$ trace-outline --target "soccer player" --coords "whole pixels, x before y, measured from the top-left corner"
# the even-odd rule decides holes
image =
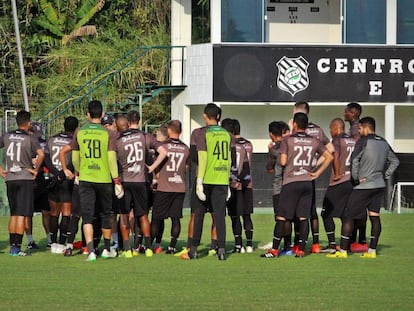
[[[151,227],[151,232],[153,236],[157,236],[159,228],[160,220],[167,218],[171,218],[172,223],[171,230],[171,241],[165,254],[174,254],[176,251],[176,246],[177,240],[181,231],[181,222],[183,205],[186,187],[186,174],[189,163],[189,148],[179,138],[182,131],[182,126],[180,121],[176,120],[172,120],[167,124],[168,128],[168,139],[163,145],[166,149],[168,154],[167,161],[163,162],[157,175],[158,183],[157,190],[154,195],[153,207]]]
[[[232,221],[233,234],[235,238],[235,246],[232,252],[235,253],[253,252],[253,246],[252,242],[253,238],[253,223],[250,215],[253,213],[253,186],[251,176],[251,163],[253,148],[252,143],[240,135],[240,124],[238,120],[232,118],[231,123],[231,130],[235,140],[236,146],[236,161],[237,177],[231,184],[231,190],[232,194],[227,203],[228,211]],[[243,247],[242,238],[242,225],[240,217],[243,219],[243,225],[246,236],[246,248]]]
[[[94,100],[89,102],[87,115],[90,122],[81,128],[76,130],[72,141],[69,148],[65,148],[60,151],[59,158],[63,169],[67,178],[74,178],[73,172],[68,169],[66,161],[66,153],[72,149],[72,161],[75,169],[79,174],[79,192],[83,223],[83,229],[88,250],[88,256],[87,261],[92,262],[96,262],[96,255],[93,242],[94,233],[93,224],[96,215],[100,216],[101,224],[101,229],[104,240],[104,249],[100,258],[113,258],[117,255],[115,250],[110,248],[112,222],[111,224],[112,206],[112,181],[115,185],[115,192],[120,198],[123,194],[123,190],[118,177],[118,169],[116,160],[115,145],[115,136],[101,125],[101,120],[104,115],[102,105],[100,101]]]
[[[315,184],[313,180],[313,187],[312,206],[310,222],[311,222],[311,227],[312,237],[313,241],[311,249],[311,253],[320,253],[319,232],[319,221],[317,212],[316,207],[316,193]],[[321,127],[309,121],[305,132],[309,135],[315,137],[323,143],[328,150],[328,151],[332,153],[334,149],[329,139],[325,134]],[[309,116],[310,108],[308,102],[297,102],[294,106],[293,113],[302,112]],[[316,155],[313,164],[316,169],[323,160],[318,153]],[[296,234],[296,239],[294,248],[295,252],[298,248],[297,243],[297,239],[298,235]],[[295,233],[299,233],[296,230],[296,222],[295,225]]]
[[[359,122],[360,116],[362,113],[362,108],[358,103],[352,102],[348,104],[347,105],[344,110],[344,120],[349,123],[350,126],[349,135],[357,140],[358,140],[360,136],[359,129]]]
[[[71,143],[74,132],[78,126],[79,122],[76,117],[71,116],[64,119],[64,131],[49,138],[46,145],[45,152],[45,164],[51,174],[51,178],[55,180],[54,185],[49,194],[49,201],[51,209],[50,214],[50,221],[51,251],[52,253],[61,254],[63,253],[65,249],[64,245],[67,241],[67,234],[69,229],[69,225],[71,213],[72,202],[73,180],[69,179],[66,179],[59,158],[59,154],[63,147]],[[74,174],[74,170],[71,159],[71,155],[68,155],[67,159],[67,166]],[[60,231],[59,244],[57,240],[58,229]],[[60,214],[62,215],[61,220],[59,225],[59,218]]]
[[[290,134],[289,126],[284,121],[274,121],[269,124],[269,136],[272,142],[269,146],[269,150],[267,158],[266,168],[269,173],[273,174],[273,179],[272,183],[273,189],[273,194],[272,198],[273,202],[274,216],[275,223],[274,234],[275,235],[276,224],[279,206],[279,201],[283,178],[283,168],[280,163],[281,158],[280,147],[282,139]],[[286,225],[284,235],[284,247],[278,256],[287,255],[293,255],[291,248],[291,236],[292,226],[290,221],[286,221],[285,224]],[[273,248],[273,242],[272,241],[271,244],[268,248]]]
[[[281,143],[280,150],[281,156],[280,163],[284,168],[282,189],[280,195],[279,205],[273,241],[273,247],[260,256],[266,258],[273,258],[278,257],[278,249],[280,242],[286,231],[286,221],[291,221],[296,218],[299,220],[299,249],[296,254],[296,257],[304,257],[305,253],[304,251],[306,242],[309,232],[309,218],[311,213],[313,192],[313,188],[312,181],[320,176],[324,170],[328,167],[333,158],[331,154],[325,147],[321,141],[305,132],[308,126],[308,118],[306,114],[299,112],[294,115],[292,127],[294,133],[284,138]],[[315,171],[312,162],[317,153],[323,156],[323,160]]]
[[[351,237],[351,241],[350,248],[351,252],[366,252],[368,249],[366,238],[366,232],[367,214],[365,214],[365,217],[356,221],[353,232]],[[358,103],[352,102],[345,107],[344,112],[344,117],[345,121],[349,123],[350,127],[348,134],[357,140],[360,138],[359,127],[359,120],[362,113],[362,107]],[[356,240],[358,232],[359,233],[358,242]]]
[[[347,252],[349,248],[350,237],[352,233],[355,220],[362,219],[368,210],[368,213],[371,224],[371,233],[369,249],[360,256],[363,258],[376,258],[376,250],[381,231],[380,212],[385,191],[385,179],[389,179],[399,165],[399,161],[393,150],[388,144],[385,139],[379,136],[375,132],[375,119],[371,117],[363,117],[359,122],[360,139],[357,141],[352,155],[351,180],[354,186],[347,203],[343,216],[343,220],[341,234],[340,250],[333,254],[328,254],[327,257],[334,258],[347,258]]]
[[[221,109],[213,103],[205,105],[203,117],[207,127],[203,127],[197,140],[198,168],[196,186],[196,194],[199,200],[208,202],[211,206],[213,211],[217,233],[217,241],[218,247],[217,256],[219,260],[226,260],[225,250],[226,230],[225,222],[226,204],[229,194],[229,178],[232,167],[231,164],[235,162],[232,158],[232,146],[235,157],[235,150],[230,135],[225,129],[218,125],[221,115]],[[195,212],[194,223],[194,230],[188,255],[190,259],[197,258],[197,248],[200,243],[206,205],[202,207]],[[237,172],[232,172],[234,176]]]
[[[335,227],[334,218],[341,218],[350,194],[352,191],[353,187],[350,182],[351,172],[351,155],[354,149],[356,139],[345,133],[345,124],[343,120],[339,118],[334,118],[330,124],[330,131],[332,138],[332,143],[334,147],[332,171],[328,188],[325,194],[321,214],[328,239],[328,247],[321,249],[321,252],[330,253],[336,253]]]
[[[140,227],[144,237],[145,253],[148,258],[154,254],[151,248],[151,240],[150,223],[148,217],[149,210],[148,199],[148,194],[146,184],[146,173],[151,174],[167,156],[167,152],[162,143],[156,141],[152,135],[142,132],[139,128],[140,116],[138,111],[132,110],[127,115],[129,129],[121,133],[116,142],[117,158],[122,170],[122,179],[125,190],[125,210],[121,212],[121,220],[126,227],[128,221],[125,218],[129,215],[131,203],[133,204],[135,219],[139,219]],[[156,150],[159,154],[156,160],[146,170],[146,158],[151,149]],[[129,240],[122,243],[129,243]]]
[[[44,158],[44,153],[37,138],[29,134],[31,113],[23,110],[16,113],[17,130],[9,132],[0,137],[0,148],[5,148],[6,170],[0,165],[0,175],[5,178],[10,211],[9,226],[10,250],[9,254],[12,256],[26,256],[31,254],[21,250],[21,246],[25,227],[25,217],[32,217],[34,200],[33,181],[38,173]],[[32,159],[33,155],[37,155],[34,168],[32,164]]]

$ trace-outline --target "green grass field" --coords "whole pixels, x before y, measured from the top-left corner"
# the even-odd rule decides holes
[[[150,259],[142,255],[129,259],[120,258],[107,260],[99,260],[95,263],[85,262],[86,256],[80,255],[68,258],[45,251],[45,242],[40,215],[34,218],[35,227],[34,236],[42,248],[29,257],[9,257],[8,252],[7,216],[0,217],[0,302],[0,310],[238,310],[414,310],[414,304],[414,237],[413,232],[414,214],[385,214],[381,215],[383,228],[377,258],[373,260],[359,258],[356,253],[347,259],[329,259],[321,254],[307,256],[301,259],[286,257],[271,259],[258,258],[262,251],[256,249],[253,254],[237,254],[229,256],[227,261],[221,262],[214,257],[203,257],[198,260],[186,261],[164,254],[155,255]],[[254,214],[254,240],[255,246],[270,242],[273,231],[273,216],[269,209]],[[204,244],[199,248],[204,255],[208,249],[210,217],[206,216],[204,232]],[[183,220],[183,230],[178,247],[184,246],[187,231],[188,213]],[[234,247],[229,219],[227,219],[228,250]],[[164,236],[168,243],[170,224],[167,220]],[[321,229],[321,244],[326,245],[326,234]]]

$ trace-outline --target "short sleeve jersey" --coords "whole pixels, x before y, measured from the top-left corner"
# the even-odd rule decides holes
[[[64,133],[60,133],[58,134],[53,136],[49,138],[46,144],[45,151],[45,153],[50,154],[50,159],[52,163],[52,164],[57,170],[61,170],[62,168],[61,163],[59,159],[59,154],[62,148],[67,145],[71,143],[73,136],[70,134]],[[66,159],[67,167],[73,167],[72,164],[71,153],[66,154]]]
[[[309,136],[315,137],[319,140],[325,145],[327,145],[330,141],[330,140],[326,135],[322,129],[317,125],[313,123],[309,122],[308,126],[305,131]]]
[[[14,130],[16,131],[9,132],[0,137],[0,148],[5,148],[5,159],[7,170],[6,181],[23,180],[33,180],[34,178],[32,174],[27,169],[33,168],[32,163],[32,158],[36,156],[37,150],[41,149],[38,139],[23,130]]]
[[[188,146],[181,141],[176,139],[168,139],[163,145],[167,150],[167,161],[164,162],[159,172],[158,185],[157,191],[170,192],[175,192],[184,193],[186,190],[186,167],[189,163],[189,154],[190,152]]]
[[[345,133],[340,134],[340,135],[333,137],[332,142],[334,149],[335,156],[338,156],[339,160],[339,174],[343,177],[335,182],[333,179],[334,174],[332,169],[330,180],[329,186],[333,186],[341,183],[349,181],[351,176],[351,156],[354,149],[356,140]]]
[[[253,153],[253,147],[252,143],[248,140],[242,137],[235,139],[236,151],[236,163],[238,172],[238,176],[243,176],[247,174],[251,176],[251,165],[252,165],[251,161]],[[252,182],[251,180],[248,186],[246,187],[251,188],[252,188]]]
[[[197,144],[197,151],[207,151],[207,162],[205,174],[202,181],[206,184],[217,185],[229,185],[229,181],[231,165],[231,150],[232,140],[230,134],[223,128],[217,125],[213,125],[208,127],[202,128],[204,135],[200,135]]]
[[[155,137],[138,129],[129,129],[120,134],[116,141],[116,149],[118,162],[121,167],[122,175],[122,180],[125,182],[146,182],[147,173],[146,166],[146,158],[147,160],[151,149],[157,150],[156,149],[163,144],[156,141]]]
[[[283,168],[280,164],[280,156],[281,158],[280,149],[280,142],[276,142],[270,150],[269,150],[267,158],[266,169],[269,170],[274,170],[273,181],[272,180],[273,190],[273,195],[275,195],[280,194],[282,185],[283,177]]]
[[[81,128],[76,130],[71,145],[72,150],[78,150],[80,155],[79,180],[95,183],[112,183],[112,181],[109,164],[108,151],[115,151],[115,133],[111,133],[100,124],[94,123],[89,123]]]
[[[322,154],[325,152],[326,148],[321,141],[314,137],[310,136],[303,132],[298,132],[284,138],[281,143],[280,150],[281,154],[287,154],[287,162],[284,169],[283,180],[283,185],[293,182],[304,181],[311,181],[312,179],[309,173],[311,173],[313,169],[312,161],[317,153]]]

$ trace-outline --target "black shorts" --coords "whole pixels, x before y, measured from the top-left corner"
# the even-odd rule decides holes
[[[343,215],[343,219],[364,219],[366,216],[366,210],[373,212],[379,213],[382,205],[385,192],[385,188],[377,188],[375,189],[354,189],[350,195]]]
[[[206,201],[202,201],[197,197],[196,192],[196,183],[195,181],[191,188],[190,193],[190,197],[191,213],[195,213],[196,211],[203,210],[206,212],[211,212],[211,204],[207,203]]]
[[[156,192],[154,196],[153,204],[152,219],[159,220],[164,219],[169,217],[174,218],[183,218],[182,212],[185,194],[186,193],[166,192]]]
[[[26,216],[30,217],[33,216],[34,206],[34,193],[33,189],[34,185],[34,180],[15,180],[6,182],[7,190],[7,194],[11,216]]]
[[[343,214],[345,208],[349,197],[353,189],[351,182],[344,182],[333,186],[329,186],[327,190],[323,201],[323,205],[321,213],[321,216],[325,218],[330,218],[332,217],[341,218]]]
[[[63,181],[56,184],[56,185],[53,189],[49,194],[49,199],[54,202],[65,203],[70,203],[72,200],[73,184],[73,180],[67,180],[67,179]]]
[[[294,220],[295,217],[300,218],[309,218],[311,213],[312,200],[313,188],[311,181],[302,181],[298,182],[294,182],[283,185],[281,190],[279,202],[279,208],[277,216],[285,217],[288,220]]]
[[[280,198],[280,194],[276,194],[275,196],[274,194],[272,198],[273,202],[274,215],[277,215],[278,214],[279,202]]]
[[[239,216],[248,215],[253,213],[253,193],[252,188],[245,188],[241,190],[231,190],[232,192],[231,196],[227,204],[228,212],[229,216]]]
[[[86,223],[90,223],[97,216],[103,218],[112,215],[112,205],[113,185],[110,183],[95,183],[83,181],[79,181],[79,193],[81,208],[81,214],[83,218]]]
[[[145,182],[124,182],[123,184],[125,195],[124,193],[125,201],[124,210],[121,210],[121,214],[129,214],[130,209],[132,204],[133,208],[135,217],[139,217],[144,215],[148,215],[149,211],[148,200],[148,194],[147,187]]]
[[[50,211],[50,207],[48,199],[49,195],[49,192],[44,183],[37,183],[36,180],[33,184],[34,199],[34,210],[35,212],[46,211]]]
[[[316,205],[316,187],[315,180],[312,180],[312,197],[311,214],[311,219],[318,219],[318,217]]]
[[[71,211],[72,215],[79,217],[81,216],[81,210],[79,192],[79,185],[74,184],[76,185],[73,186],[72,197],[72,204]]]

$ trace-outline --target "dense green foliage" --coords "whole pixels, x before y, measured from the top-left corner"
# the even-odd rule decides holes
[[[115,0],[111,1],[95,0],[32,0],[18,3],[20,26],[30,107],[35,116],[39,116],[64,98],[135,46],[169,45],[169,29],[170,1],[156,0],[149,1],[141,0]],[[0,36],[0,44],[2,71],[0,75],[1,105],[5,108],[23,108],[16,49],[10,3],[2,1],[0,32],[5,35]],[[122,94],[136,93],[136,86],[148,83],[157,84],[164,77],[161,64],[163,58],[152,54],[132,64],[109,82],[101,93],[105,93],[106,102],[122,102]],[[151,101],[150,107],[143,107],[149,123],[161,123],[169,118],[169,96],[159,96]]]

